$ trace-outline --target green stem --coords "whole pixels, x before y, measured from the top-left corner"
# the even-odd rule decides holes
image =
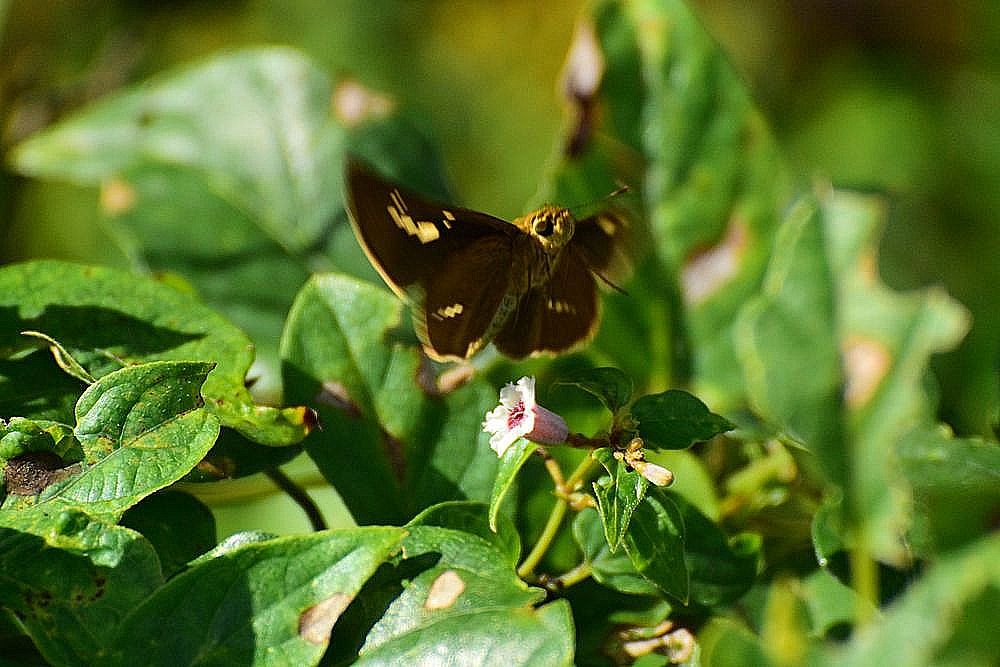
[[[556,535],[567,510],[568,504],[566,500],[558,498],[550,514],[542,533],[531,551],[519,567],[517,573],[522,579],[530,576],[550,546]]]
[[[878,590],[879,586],[877,565],[866,548],[859,546],[850,551],[850,558],[853,587],[858,597],[855,615],[855,621],[858,628],[865,626],[871,621],[874,615],[874,610],[878,609]],[[862,544],[862,540],[858,540],[858,544]]]
[[[588,561],[583,561],[578,565],[565,573],[554,580],[554,585],[557,590],[563,590],[572,586],[590,577],[593,572],[593,565]]]
[[[572,491],[583,482],[598,462],[589,455],[584,458],[566,481],[565,485],[568,491]]]
[[[559,530],[569,505],[568,500],[564,497],[557,497],[541,535],[526,558],[519,567],[517,572],[519,577],[526,578],[532,575],[535,569],[551,545]],[[564,489],[571,492],[589,473],[596,462],[588,455],[583,459],[564,484]],[[554,482],[556,476],[553,475]]]

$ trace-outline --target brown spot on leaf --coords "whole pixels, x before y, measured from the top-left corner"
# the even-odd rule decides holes
[[[320,645],[327,643],[333,628],[339,618],[353,600],[353,596],[343,593],[338,593],[324,600],[303,612],[300,618],[299,629],[299,635],[309,643]]]
[[[377,93],[363,86],[356,81],[348,79],[341,82],[337,85],[333,93],[332,104],[333,111],[337,119],[347,127],[356,127],[373,118],[379,118],[387,116],[393,111],[395,104],[391,97]]]
[[[868,402],[877,390],[890,367],[892,360],[891,352],[880,342],[869,338],[855,336],[847,338],[842,347],[844,361],[845,382],[844,397],[846,405],[851,408],[857,408]]]
[[[342,383],[334,381],[327,381],[322,384],[321,390],[314,399],[316,403],[332,407],[345,413],[352,418],[359,418],[361,415],[361,408],[351,396],[348,390]]]
[[[28,496],[37,495],[50,485],[64,479],[81,470],[79,463],[64,467],[62,459],[52,451],[38,451],[28,453],[9,459],[3,471],[7,492],[13,495]]]
[[[118,178],[113,178],[102,183],[100,194],[100,207],[105,214],[112,216],[120,215],[128,212],[135,206],[137,199],[137,194],[134,187],[126,181]]]
[[[565,95],[573,105],[577,117],[564,151],[568,157],[576,157],[584,151],[589,143],[597,124],[597,102],[596,98],[605,70],[605,60],[592,23],[584,19],[577,24],[562,75],[562,87]]]
[[[724,237],[715,245],[703,250],[696,252],[689,257],[681,272],[681,283],[684,299],[689,304],[697,304],[707,300],[738,273],[742,257],[746,247],[748,234],[745,223],[741,218],[734,216],[730,221]]]
[[[424,608],[428,610],[437,610],[450,608],[454,604],[465,588],[465,581],[453,570],[447,570],[438,576],[430,587]]]

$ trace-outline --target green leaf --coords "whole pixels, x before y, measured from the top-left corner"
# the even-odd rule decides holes
[[[633,391],[633,381],[618,368],[602,367],[585,370],[558,381],[557,385],[576,387],[596,397],[613,415],[630,401]]]
[[[995,659],[1000,643],[997,636],[994,612],[1000,588],[1000,535],[993,534],[940,559],[891,606],[885,611],[882,619],[865,628],[837,659],[837,664],[858,666],[890,663],[903,667],[939,664],[989,664]]]
[[[441,620],[427,624],[418,632],[408,633],[361,656],[355,665],[398,665],[401,661],[411,664],[432,664],[441,659],[442,647],[447,651],[448,660],[460,664],[492,665],[531,664],[556,666],[573,664],[574,631],[570,606],[563,600],[559,600],[538,608],[480,609],[460,614],[444,616]]]
[[[761,554],[762,541],[757,535],[743,534],[730,538],[720,528],[683,497],[675,493],[656,489],[655,493],[672,501],[683,522],[684,536],[684,557],[690,576],[690,601],[704,607],[718,607],[734,602],[747,592],[756,580]]]
[[[201,561],[167,583],[137,607],[118,628],[108,664],[131,664],[139,654],[146,665],[167,665],[201,663],[279,665],[317,663],[327,647],[331,629],[377,567],[398,550],[405,531],[399,528],[373,527],[316,533],[251,543]]]
[[[75,434],[81,443],[88,464],[83,472],[61,483],[50,486],[40,495],[38,507],[56,511],[69,508],[117,519],[123,511],[151,493],[180,479],[207,453],[218,435],[218,421],[201,407],[200,388],[213,365],[197,362],[155,362],[129,367],[110,373],[91,385],[78,402]]]
[[[68,375],[59,368],[48,351],[37,350],[30,353],[19,355],[15,358],[0,359],[0,415],[9,416],[17,415],[28,418],[69,423],[73,422],[73,410],[76,400],[85,388],[84,384]],[[0,308],[0,321],[5,316]],[[0,348],[0,356],[4,356],[4,351]]]
[[[520,537],[511,519],[503,517],[495,527],[490,525],[488,514],[489,507],[484,503],[464,501],[450,501],[431,506],[412,519],[406,526],[433,526],[463,531],[487,541],[502,553],[511,567],[516,566],[520,558],[521,550]]]
[[[734,428],[733,424],[722,417],[711,412],[698,398],[680,390],[669,390],[662,393],[644,396],[638,399],[632,407],[632,415],[638,422],[638,431],[646,447],[654,449],[684,449],[700,441],[704,441]]]
[[[25,330],[40,331],[60,342],[97,379],[125,365],[156,361],[211,361],[217,364],[203,387],[207,410],[217,415],[222,423],[263,444],[282,445],[300,441],[312,426],[312,413],[305,408],[274,408],[255,405],[243,382],[253,360],[253,347],[245,335],[189,295],[159,283],[118,270],[51,261],[41,261],[0,267],[0,356],[8,356],[25,347],[28,339],[18,333]],[[54,398],[56,404],[66,399]]]
[[[368,634],[360,653],[362,658],[386,644],[405,644],[413,641],[412,635],[420,636],[442,625],[447,627],[449,618],[468,617],[471,624],[479,612],[486,610],[506,610],[511,613],[528,609],[545,598],[542,589],[529,587],[517,577],[508,554],[498,549],[494,542],[461,530],[408,523],[409,534],[403,543],[401,573],[409,565],[420,568],[418,572],[406,573],[406,583]],[[449,638],[444,634],[438,638],[458,653],[465,644],[463,634]]]
[[[627,4],[620,17],[634,34],[644,89],[639,112],[642,149],[646,162],[645,196],[655,251],[678,283],[686,341],[690,346],[694,393],[725,409],[743,401],[742,380],[733,345],[732,328],[741,306],[758,290],[770,250],[770,240],[791,197],[792,181],[777,144],[726,55],[682,0],[644,0]]]
[[[216,529],[214,517],[210,509],[191,495],[175,490],[167,489],[146,498],[123,514],[120,524],[140,533],[151,542],[158,555],[165,578],[170,578],[184,569],[186,564],[214,547],[216,543]]]
[[[489,525],[492,530],[496,530],[501,508],[504,500],[514,484],[517,474],[538,447],[536,443],[519,437],[504,453],[500,459],[489,503]]]
[[[767,666],[772,664],[759,637],[733,619],[717,615],[711,619],[699,634],[699,642],[701,646],[701,664],[722,667],[741,667],[745,665],[754,665]]]
[[[846,454],[839,416],[843,381],[836,329],[835,290],[828,261],[821,210],[812,198],[804,198],[790,211],[775,241],[776,250],[762,295],[746,306],[741,319],[737,335],[750,396],[756,410],[765,417],[779,424],[816,455],[829,479],[840,486],[846,483]]]
[[[937,290],[905,295],[893,293],[873,277],[877,236],[885,214],[879,198],[835,191],[825,193],[818,202],[806,198],[793,209],[777,241],[764,293],[746,307],[737,336],[751,398],[759,410],[814,452],[829,480],[843,488],[846,525],[858,535],[877,558],[901,566],[909,556],[901,538],[908,520],[909,492],[892,455],[901,439],[914,429],[932,427],[933,401],[924,388],[928,357],[957,343],[969,323],[964,310]]]
[[[67,425],[44,420],[33,420],[15,416],[6,422],[0,418],[0,464],[8,459],[31,452],[52,452],[63,458],[72,449],[79,449],[73,438],[73,429]]]
[[[442,179],[418,127],[384,103],[381,111],[364,111],[364,98],[377,96],[351,81],[332,86],[325,72],[298,52],[285,48],[261,48],[225,53],[188,66],[179,67],[110,97],[30,138],[14,151],[13,163],[23,174],[102,186],[103,213],[111,233],[138,271],[175,272],[190,282],[208,303],[252,335],[266,370],[275,365],[278,339],[292,298],[315,267],[357,271],[366,279],[377,276],[357,248],[343,209],[341,174],[344,155],[352,149],[377,159],[391,147],[393,172],[420,176],[403,182],[426,185],[440,195]],[[346,97],[363,108],[341,102]]]
[[[637,572],[626,552],[612,553],[609,547],[602,522],[596,510],[588,508],[580,512],[573,521],[572,529],[574,538],[583,553],[584,559],[591,565],[593,578],[602,585],[625,594],[650,595],[659,594],[659,588]]]
[[[899,443],[898,462],[912,490],[914,498],[914,526],[910,536],[910,544],[918,554],[930,556],[961,546],[989,532],[1000,509],[1000,445],[991,442],[954,438],[942,429],[914,430]]]
[[[594,451],[591,455],[601,463],[610,476],[601,478],[593,483],[597,507],[603,524],[608,545],[612,553],[616,552],[626,534],[633,514],[644,498],[649,485],[648,481],[636,472],[628,469],[627,464],[615,458],[610,449],[602,448]]]
[[[682,516],[674,502],[663,493],[649,493],[633,514],[623,541],[627,553],[635,570],[659,588],[662,592],[687,604],[690,592],[689,566],[686,562],[685,543],[687,529]]]
[[[84,514],[71,510],[47,512],[32,508],[24,511],[0,511],[0,605],[14,612],[41,653],[50,664],[100,664],[106,647],[124,618],[163,580],[157,556],[149,542],[131,530],[94,521]]]
[[[290,312],[281,348],[284,382],[289,400],[316,405],[325,428],[306,441],[307,450],[327,479],[335,486],[358,523],[403,523],[426,506],[451,499],[487,500],[493,484],[497,461],[481,428],[484,415],[496,402],[496,392],[478,377],[456,390],[442,396],[427,382],[429,369],[416,343],[400,342],[397,329],[402,316],[402,303],[386,290],[342,275],[315,275],[299,294]]]

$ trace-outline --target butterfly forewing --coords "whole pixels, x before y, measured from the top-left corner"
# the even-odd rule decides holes
[[[549,281],[545,285],[531,289],[521,299],[515,311],[496,335],[494,341],[498,349],[507,356],[519,358],[542,352],[558,353],[567,351],[588,340],[595,332],[598,319],[598,296],[595,279],[582,255],[572,245],[567,248]]]
[[[509,292],[510,269],[512,260],[510,243],[506,238],[498,236],[485,236],[457,249],[446,258],[426,287],[423,303],[418,304],[415,322],[420,337],[428,343],[433,356],[440,359],[453,358],[463,359],[469,357],[484,346],[496,332],[497,327],[514,304]],[[505,300],[511,307],[503,308]]]
[[[410,287],[432,281],[449,255],[483,237],[511,238],[518,230],[504,221],[482,213],[436,203],[385,180],[360,161],[349,160],[346,171],[347,203],[355,231],[372,263],[391,287],[402,297],[407,298]]]

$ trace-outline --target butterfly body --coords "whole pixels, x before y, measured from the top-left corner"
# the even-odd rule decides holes
[[[599,306],[594,273],[607,270],[614,253],[612,243],[621,223],[607,215],[577,221],[568,209],[549,205],[509,222],[479,212],[436,203],[384,179],[364,163],[349,161],[346,174],[348,208],[357,238],[388,286],[412,305],[415,330],[429,356],[440,360],[469,358],[492,340],[505,355],[517,358],[545,352],[563,352],[588,340],[596,330]]]

